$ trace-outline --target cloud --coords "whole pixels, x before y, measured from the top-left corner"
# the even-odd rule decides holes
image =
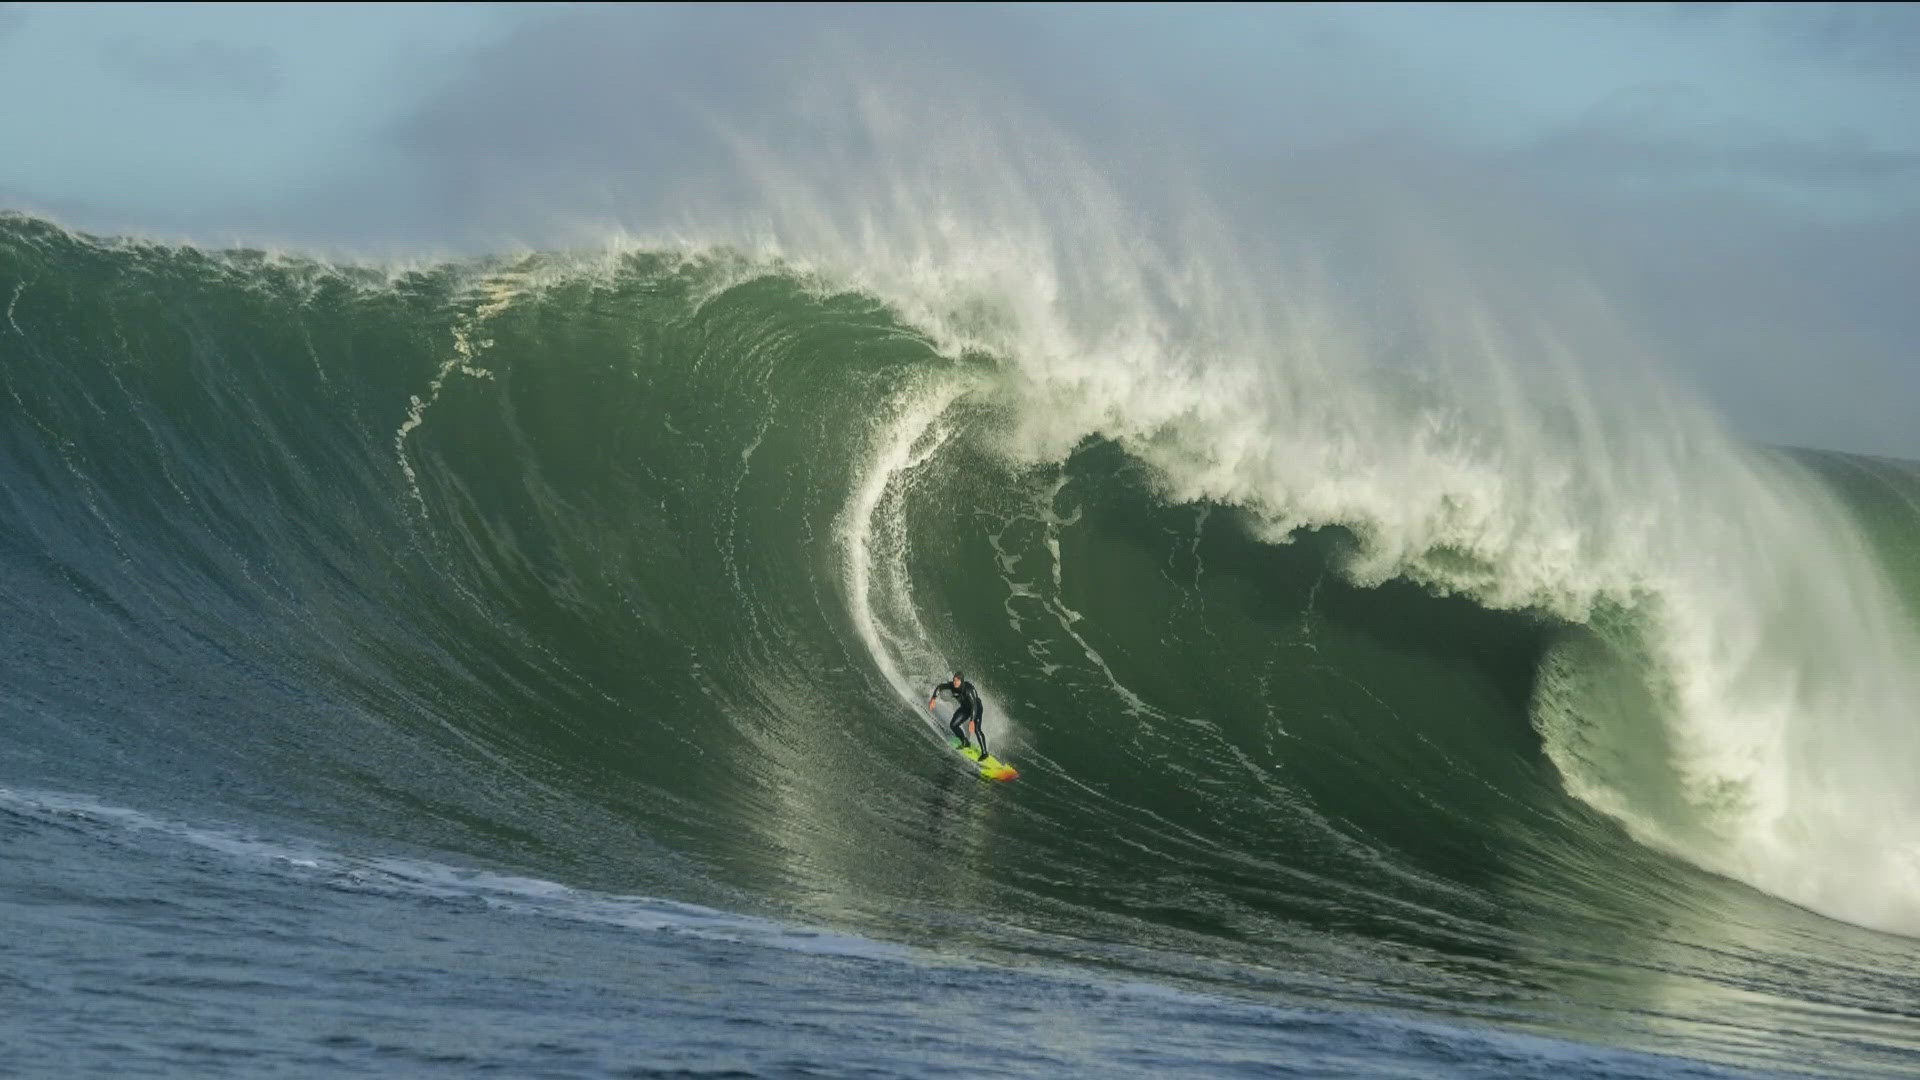
[[[1920,8],[1911,4],[1851,3],[1819,5],[1781,5],[1751,9],[1746,15],[1761,19],[1767,28],[1810,55],[1829,62],[1870,67],[1908,77],[1920,67]]]
[[[142,42],[123,37],[111,42],[103,49],[108,66],[139,86],[151,89],[228,95],[258,101],[273,97],[281,88],[283,80],[279,58],[273,49],[263,45],[231,45],[204,38],[182,45]]]
[[[1664,84],[1629,88],[1604,98],[1574,122],[1533,139],[1513,156],[1514,165],[1577,190],[1612,184],[1664,187],[1679,194],[1711,187],[1782,200],[1816,212],[1906,212],[1916,208],[1916,193],[1920,193],[1920,150],[1884,145],[1860,130],[1792,131],[1744,117],[1714,115],[1688,85]]]
[[[20,27],[26,23],[29,17],[29,12],[24,5],[17,3],[0,3],[0,40],[3,40]]]

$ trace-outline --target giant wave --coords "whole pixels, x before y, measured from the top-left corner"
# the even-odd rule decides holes
[[[658,244],[403,268],[94,239],[18,215],[0,220],[0,408],[10,756],[43,780],[152,807],[204,799],[315,830],[608,888],[811,913],[880,934],[987,910],[1021,928],[1020,949],[1243,986],[1272,969],[1324,996],[1538,1007],[1632,969],[1661,973],[1598,996],[1665,995],[1667,982],[1741,984],[1800,936],[1853,934],[1760,894],[1883,931],[1917,931],[1913,568],[1898,561],[1920,528],[1920,472],[1905,463],[1747,448],[1657,385],[1592,383],[1559,343],[1452,304],[1405,363],[1364,356],[1365,333],[1305,300],[1256,317],[1221,283],[1078,237],[934,224],[914,244],[862,248],[831,228],[774,245]],[[958,664],[986,689],[995,744],[1027,774],[1015,792],[977,792],[918,715],[927,684]],[[1822,994],[1870,1008],[1873,993],[1834,981]],[[1636,935],[1650,921],[1692,928],[1655,941]]]

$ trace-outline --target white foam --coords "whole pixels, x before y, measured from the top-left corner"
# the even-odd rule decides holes
[[[1920,933],[1920,723],[1920,643],[1852,522],[1830,497],[1785,462],[1730,438],[1717,418],[1658,377],[1658,366],[1601,303],[1496,303],[1477,294],[1471,273],[1428,250],[1408,254],[1425,272],[1400,290],[1404,322],[1390,339],[1342,308],[1316,276],[1257,259],[1199,214],[1192,244],[1152,243],[1096,169],[1075,158],[1064,139],[1025,120],[998,126],[950,103],[918,111],[898,94],[855,93],[852,132],[807,128],[807,138],[834,148],[808,155],[738,137],[772,209],[753,234],[762,248],[879,294],[950,352],[983,347],[1002,359],[998,380],[967,391],[1002,406],[1013,420],[1003,449],[1022,462],[1058,461],[1092,434],[1115,440],[1159,471],[1169,500],[1208,500],[1247,508],[1277,542],[1301,526],[1344,525],[1360,542],[1346,573],[1361,584],[1402,577],[1497,608],[1533,608],[1576,623],[1615,610],[1638,622],[1657,728],[1672,759],[1658,776],[1607,775],[1636,755],[1578,752],[1635,734],[1577,697],[1542,695],[1538,723],[1571,792],[1619,818],[1642,840],[1826,914],[1886,929]],[[901,673],[941,661],[906,588],[898,507],[916,466],[946,438],[934,418],[963,388],[948,383],[899,402],[843,519],[847,585],[858,630],[890,684],[913,700]]]
[[[395,455],[422,517],[428,516],[429,511],[414,468],[407,454],[407,441],[410,435],[425,422],[427,410],[438,401],[447,379],[456,372],[476,379],[493,379],[492,372],[476,364],[479,351],[490,348],[494,342],[476,336],[489,318],[510,306],[526,285],[516,275],[500,274],[480,284],[487,298],[467,319],[453,327],[452,351],[441,363],[428,385],[426,398],[410,394],[408,414],[394,434]]]
[[[931,381],[900,396],[873,431],[867,456],[849,500],[836,525],[843,562],[844,585],[855,629],[876,667],[899,698],[921,711],[920,691],[953,665],[921,618],[913,592],[906,535],[907,509],[918,471],[955,433],[944,417],[947,408],[969,388],[964,378]],[[909,678],[909,670],[923,677]]]

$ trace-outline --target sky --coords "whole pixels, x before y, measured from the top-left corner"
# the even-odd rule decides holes
[[[94,232],[320,247],[449,250],[581,242],[584,222],[643,233],[670,225],[689,191],[752,209],[754,193],[732,170],[743,131],[765,133],[787,156],[813,153],[798,115],[821,83],[850,77],[899,100],[992,102],[991,115],[1034,118],[1148,214],[1171,186],[1198,193],[1249,242],[1301,245],[1380,267],[1416,232],[1517,306],[1543,278],[1569,274],[1603,294],[1677,380],[1698,388],[1741,433],[1760,441],[1920,459],[1920,121],[1920,5],[1590,5],[621,7],[558,5],[2,5],[0,20],[0,204]]]

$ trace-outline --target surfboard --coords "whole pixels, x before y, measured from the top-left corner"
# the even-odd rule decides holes
[[[963,746],[956,740],[950,740],[950,745],[964,757],[976,765],[982,777],[986,779],[1004,782],[1016,779],[1019,775],[1018,771],[989,754],[983,758],[978,748],[971,745]]]

